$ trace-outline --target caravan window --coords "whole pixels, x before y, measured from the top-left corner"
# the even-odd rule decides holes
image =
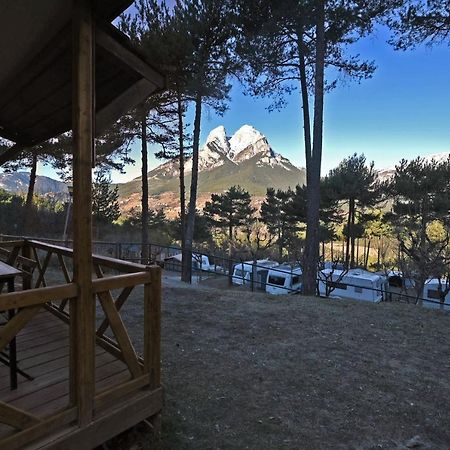
[[[242,277],[243,277],[244,273],[245,272],[240,269],[236,269],[235,272],[235,276]]]
[[[429,289],[428,288],[427,293],[428,298],[433,299],[441,300],[440,299],[439,291],[434,289]]]
[[[270,275],[268,281],[268,283],[273,285],[280,286],[284,286],[285,280],[285,278],[280,276],[272,275]]]
[[[344,290],[347,290],[347,284],[339,282],[332,281],[328,281],[328,285],[332,288]]]
[[[299,275],[294,275],[292,278],[292,285],[299,284],[301,281],[301,276]]]
[[[362,293],[363,291],[363,289],[361,287],[357,286],[355,286],[354,291],[355,289],[355,293]]]

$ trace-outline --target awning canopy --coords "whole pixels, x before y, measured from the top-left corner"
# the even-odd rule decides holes
[[[6,1],[0,0],[0,115],[0,136],[14,142],[16,146],[0,156],[0,164],[13,157],[23,148],[37,144],[72,129],[72,0],[24,0]],[[151,93],[164,88],[165,78],[131,47],[128,38],[111,25],[111,21],[133,2],[129,0],[94,0],[95,20],[95,85],[96,135],[100,134],[105,128]]]

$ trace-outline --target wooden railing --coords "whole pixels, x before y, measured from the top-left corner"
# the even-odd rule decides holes
[[[161,391],[160,368],[161,271],[158,266],[145,266],[102,256],[93,255],[92,301],[97,301],[104,316],[98,317],[95,338],[96,344],[125,363],[130,375],[128,380],[96,392],[94,385],[93,409],[95,415],[127,396],[144,389]],[[0,441],[0,448],[17,448],[45,434],[51,429],[76,421],[78,412],[75,375],[76,353],[82,351],[76,342],[75,323],[70,314],[76,305],[79,288],[73,281],[72,264],[73,250],[32,240],[0,242],[3,252],[9,252],[6,259],[10,265],[35,265],[34,276],[24,276],[23,281],[23,290],[0,295],[0,310],[17,309],[18,313],[5,326],[0,328],[0,352],[25,327],[36,314],[44,308],[69,326],[69,337],[71,358],[69,379],[70,383],[70,401],[66,408],[48,417],[38,417],[0,401],[0,423],[5,423],[17,429],[17,433]],[[142,310],[143,320],[143,342],[142,355],[136,352],[120,312],[135,288],[143,284]],[[115,297],[113,291],[119,291]]]

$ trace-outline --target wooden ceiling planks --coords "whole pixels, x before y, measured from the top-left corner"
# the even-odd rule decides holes
[[[72,49],[71,26],[67,25],[55,31],[55,36],[42,47],[31,53],[34,55],[17,67],[21,68],[6,82],[0,84],[0,136],[17,143],[17,149],[35,145],[71,129],[72,123],[72,70],[71,61]],[[104,130],[108,122],[116,120],[138,102],[155,91],[165,89],[165,78],[133,49],[127,37],[109,23],[114,18],[130,5],[131,0],[96,0],[94,4],[97,18],[96,35],[96,112],[99,116],[97,134]],[[18,154],[14,150],[0,154],[0,165]],[[30,0],[18,0],[19,6],[25,4]],[[55,0],[44,0],[50,4]],[[3,21],[0,16],[0,28]]]

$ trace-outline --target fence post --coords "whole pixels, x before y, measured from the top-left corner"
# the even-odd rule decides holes
[[[251,287],[251,291],[254,292],[255,290],[255,285],[257,273],[256,263],[257,262],[253,261],[252,266]]]
[[[26,290],[31,289],[32,281],[32,271],[30,270],[30,274],[29,276],[25,274],[24,274],[23,278],[22,285],[23,290]],[[31,259],[31,248],[29,242],[25,239],[22,248],[22,256],[26,258]],[[26,269],[32,269],[28,267],[26,267],[24,268]]]
[[[150,388],[154,389],[160,386],[161,382],[160,350],[161,322],[161,268],[157,265],[149,267],[150,272],[151,282],[144,285],[144,371],[150,375]]]

